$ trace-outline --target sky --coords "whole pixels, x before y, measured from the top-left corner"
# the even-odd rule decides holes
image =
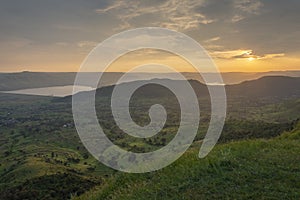
[[[0,72],[32,71],[78,71],[81,64],[90,51],[98,44],[107,38],[122,31],[143,27],[162,27],[181,32],[189,36],[201,44],[207,51],[222,72],[234,71],[243,72],[291,70],[300,70],[300,51],[299,47],[300,31],[300,0],[294,0],[43,0],[28,0],[24,1],[8,0],[1,0],[0,5]],[[119,59],[119,65],[112,66],[110,71],[124,71],[124,66],[138,62],[133,58],[147,60],[159,60],[164,58],[162,53],[150,51],[145,51],[145,57],[138,58],[130,54],[127,59]],[[174,64],[176,58],[168,54],[169,64]],[[191,71],[184,64],[177,69],[181,71]],[[177,65],[184,62],[178,60]]]

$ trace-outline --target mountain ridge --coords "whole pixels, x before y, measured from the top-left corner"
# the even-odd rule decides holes
[[[300,97],[300,77],[271,76],[267,77],[263,77],[255,80],[245,81],[239,84],[225,86],[226,92],[228,97],[239,97],[237,96],[252,98],[263,97],[296,98]],[[139,94],[145,96],[156,94],[158,96],[166,96],[165,90],[160,85],[151,84],[150,85],[151,81],[137,81],[119,84],[118,86],[125,89],[131,85],[138,84],[143,85],[140,90]],[[205,97],[209,95],[207,86],[199,81],[195,80],[189,80],[189,82],[198,97]],[[98,88],[96,92],[98,96],[110,96],[115,86],[114,84],[113,86],[109,86]],[[179,80],[161,79],[161,81],[168,81],[171,83],[180,85],[183,80]],[[86,94],[88,92],[82,92],[74,95]],[[221,87],[217,85],[215,86],[208,86],[209,87]],[[70,96],[65,98],[70,98]]]
[[[14,90],[35,88],[48,87],[60,86],[73,85],[76,76],[76,72],[22,72],[20,73],[0,73],[0,91],[9,91]],[[225,84],[227,85],[238,84],[245,81],[250,80],[254,80],[266,76],[281,76],[300,77],[300,71],[272,71],[270,72],[227,72],[221,73]],[[101,82],[103,86],[114,85],[117,81],[125,73],[117,72],[106,72],[102,78]],[[203,83],[204,82],[200,74],[196,73],[186,72],[182,72],[186,79],[193,79]],[[130,80],[142,80],[147,79],[147,73],[129,73]],[[86,77],[88,81],[90,77],[94,78],[99,77],[100,73],[96,73],[86,72]],[[153,73],[159,78],[162,75],[159,73]],[[206,73],[207,76],[211,76],[213,73]],[[83,86],[87,85],[87,83],[83,83]]]

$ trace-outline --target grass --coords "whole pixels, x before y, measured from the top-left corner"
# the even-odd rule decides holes
[[[146,174],[131,174],[119,173],[111,178],[103,184],[95,188],[79,197],[73,197],[77,200],[89,199],[93,200],[100,199],[117,199],[119,200],[138,199],[232,199],[300,199],[300,123],[296,129],[273,139],[266,140],[262,139],[242,141],[219,145],[204,159],[197,159],[198,148],[191,149],[181,158],[170,166],[158,171]]]

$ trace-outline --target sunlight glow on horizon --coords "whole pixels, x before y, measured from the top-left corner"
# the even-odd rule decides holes
[[[248,61],[250,61],[250,62],[255,60],[255,58],[251,57],[250,58],[249,56]]]
[[[246,50],[236,50],[238,51],[224,52],[222,55],[220,52],[216,53],[209,53],[215,63],[221,72],[257,72],[280,71],[293,71],[300,70],[298,63],[300,63],[300,59],[297,57],[290,57],[284,56],[272,57],[272,55],[268,55],[264,58],[258,58],[252,55]],[[157,63],[167,65],[174,68],[178,71],[183,72],[194,72],[193,67],[189,65],[186,61],[179,57],[169,53],[155,52],[156,51],[149,52],[145,51],[144,54],[139,54],[131,53],[127,54],[122,58],[117,59],[109,68],[107,72],[126,72],[129,68],[148,63]],[[82,54],[79,56],[74,56],[70,53],[65,56],[66,60],[61,58],[57,60],[53,59],[43,59],[42,63],[46,63],[41,66],[41,62],[37,60],[34,62],[29,62],[22,65],[15,70],[11,70],[12,68],[8,66],[7,70],[2,70],[2,72],[20,72],[24,71],[43,72],[75,72],[79,71],[80,66],[87,54]],[[156,68],[152,71],[164,73],[160,69]],[[236,55],[245,55],[240,58],[232,58]]]

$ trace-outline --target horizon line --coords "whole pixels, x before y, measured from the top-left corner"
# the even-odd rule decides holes
[[[177,73],[175,72],[157,72],[125,72],[119,71],[113,72],[98,72],[94,71],[86,72],[66,71],[29,71],[26,70],[22,71],[0,71],[0,74],[4,74],[21,73],[130,73],[134,74],[139,73],[170,73]],[[263,73],[280,72],[300,72],[300,68],[299,70],[280,70],[262,71],[222,71],[219,73]],[[183,71],[179,73],[199,73],[197,72],[193,72]],[[217,73],[215,72],[202,72],[205,73]]]

